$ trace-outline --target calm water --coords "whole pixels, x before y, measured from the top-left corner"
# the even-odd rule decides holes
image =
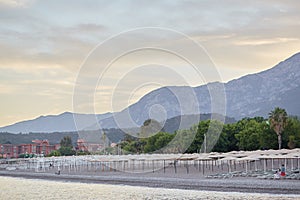
[[[117,200],[126,199],[180,199],[264,199],[270,199],[274,200],[279,199],[300,199],[300,195],[296,196],[281,195],[263,194],[235,193],[221,192],[199,191],[189,190],[171,189],[153,188],[117,185],[93,184],[49,181],[45,180],[33,180],[17,178],[5,177],[0,177],[0,200],[13,199],[81,199],[79,200],[88,199],[119,199]]]

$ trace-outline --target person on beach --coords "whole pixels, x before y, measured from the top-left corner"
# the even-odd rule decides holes
[[[58,170],[59,171],[55,172],[55,174],[60,175],[60,167],[58,165]]]
[[[285,166],[286,165],[282,164],[281,169],[281,177],[285,177],[286,175],[285,170],[286,172]]]
[[[276,170],[274,174],[274,179],[279,179],[280,177],[280,169],[278,170]]]

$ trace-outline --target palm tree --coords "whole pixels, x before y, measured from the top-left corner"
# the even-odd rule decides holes
[[[103,149],[105,154],[106,152],[105,153],[106,146],[107,140],[106,142],[107,138],[107,136],[105,132],[103,132],[101,138],[103,145]]]
[[[287,123],[287,115],[286,110],[278,107],[277,106],[274,110],[269,113],[269,119],[271,128],[275,131],[278,137],[278,141],[279,149],[281,149],[282,137],[282,133]]]

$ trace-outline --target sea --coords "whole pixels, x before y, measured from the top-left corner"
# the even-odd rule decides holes
[[[0,200],[17,200],[22,199],[26,200],[31,199],[31,200],[40,199],[47,200],[45,199],[62,200],[66,199],[83,200],[87,199],[96,200],[114,200],[112,199],[121,200],[125,199],[132,200],[140,200],[138,199],[152,200],[157,199],[170,200],[181,199],[179,200],[202,199],[226,199],[230,200],[235,199],[257,199],[264,200],[268,199],[272,200],[283,199],[300,199],[300,195],[287,195],[251,193],[225,192],[204,191],[192,190],[175,189],[155,188],[135,186],[117,185],[86,183],[54,181],[33,179],[6,177],[0,177]]]

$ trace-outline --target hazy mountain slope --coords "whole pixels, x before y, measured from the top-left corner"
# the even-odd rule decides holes
[[[266,117],[274,107],[279,106],[286,109],[289,114],[300,116],[299,102],[300,95],[299,91],[300,83],[300,53],[298,53],[270,69],[259,73],[247,75],[224,84],[226,99],[226,116],[232,117],[236,119],[240,119],[246,117],[262,116]],[[185,86],[171,87],[164,87],[153,91],[147,94],[136,103],[119,113],[115,113],[114,117],[107,118],[99,122],[103,128],[116,127],[127,127],[140,126],[146,119],[153,118],[159,121],[181,115],[205,113],[212,113],[211,106],[211,94],[215,88],[222,84],[217,82],[193,88]],[[189,101],[192,97],[193,91],[198,100],[198,105],[192,105],[191,108],[195,108],[194,111],[190,109],[182,109],[180,102],[189,102],[193,103],[195,101]]]
[[[255,74],[248,75],[238,79],[229,82],[225,84],[227,101],[227,115],[232,116],[238,119],[245,117],[260,116],[266,116],[276,105],[286,109],[289,114],[300,116],[299,102],[300,92],[299,94],[300,80],[300,53],[298,53],[268,70]]]
[[[158,121],[163,121],[177,116],[204,113],[215,113],[211,108],[211,94],[216,91],[212,88],[222,87],[222,83],[215,82],[193,88],[186,86],[173,86],[160,88],[149,93],[142,97],[139,101],[120,112],[112,114],[109,113],[97,115],[99,123],[95,124],[95,115],[76,114],[76,118],[81,122],[76,129],[72,113],[66,113],[56,116],[43,116],[34,120],[24,121],[8,126],[0,128],[0,132],[10,132],[14,133],[69,131],[74,131],[79,129],[94,130],[99,128],[98,124],[103,128],[125,128],[140,127],[146,119],[152,118]],[[277,106],[287,109],[288,114],[300,116],[300,105],[299,101],[300,95],[300,53],[298,53],[278,64],[272,68],[259,73],[247,75],[224,84],[226,99],[226,113],[219,113],[237,119],[245,117],[263,116],[266,117],[273,108]]]
[[[20,133],[39,132],[67,132],[71,131],[80,130],[89,125],[91,125],[96,121],[95,118],[96,117],[100,120],[110,116],[112,114],[108,113],[102,115],[84,114],[75,114],[68,112],[66,112],[59,115],[55,115],[41,116],[35,119],[31,120],[24,121],[16,123],[15,124],[0,128],[0,132]],[[75,124],[74,118],[76,118],[79,123]]]

